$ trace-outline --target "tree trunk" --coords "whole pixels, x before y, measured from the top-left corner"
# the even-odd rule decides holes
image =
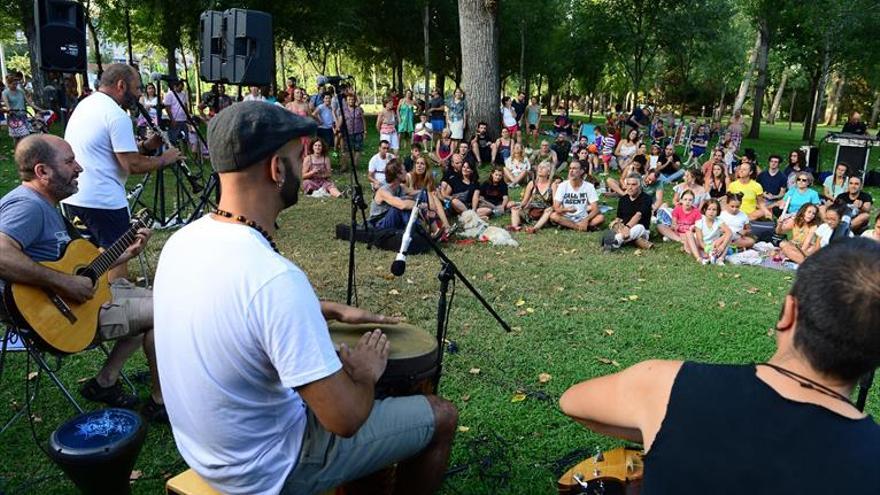
[[[435,87],[441,95],[445,95],[445,89],[446,75],[441,71],[436,74],[435,79]]]
[[[426,0],[425,3],[423,13],[423,32],[424,54],[424,99],[426,104],[430,97],[430,92],[429,88],[430,84],[430,45],[429,41],[430,13],[430,2]]]
[[[468,105],[468,123],[483,121],[489,123],[489,135],[498,136],[501,124],[497,103],[501,100],[501,90],[498,61],[498,38],[499,33],[497,3],[480,0],[458,0],[459,24],[461,32],[461,80],[467,95]]]
[[[168,76],[173,79],[177,78],[176,55],[175,57],[176,50],[176,46],[166,46],[166,62],[168,66]]]
[[[845,78],[841,75],[836,80],[829,95],[829,100],[826,106],[825,119],[825,126],[832,126],[836,125],[838,114],[839,104],[845,84]]]
[[[797,89],[796,88],[792,91],[790,107],[789,118],[788,130],[792,129],[793,116],[794,108],[796,100]]]
[[[373,104],[377,104],[378,91],[378,87],[376,70],[375,65],[372,65],[371,68],[372,83],[373,97]]]
[[[809,140],[810,130],[812,123],[812,119],[815,103],[815,99],[817,95],[817,90],[822,73],[821,74],[821,69],[817,69],[812,75],[810,82],[810,90],[809,94],[810,96],[808,109],[805,115],[804,127],[801,140],[805,141]]]
[[[815,140],[815,135],[820,113],[820,103],[822,99],[820,97],[824,92],[830,73],[830,52],[829,41],[826,40],[826,44],[824,52],[821,76],[814,94],[811,121],[809,128],[808,142],[812,145]]]
[[[875,92],[875,98],[873,103],[872,108],[871,116],[869,120],[869,126],[873,128],[876,124],[878,119],[878,115],[880,115],[880,91]]]
[[[284,53],[284,43],[283,39],[280,43],[279,55],[278,57],[280,61],[281,69],[281,82],[280,86],[277,82],[277,73],[275,78],[276,84],[276,90],[283,88],[286,88],[287,71]]]
[[[758,139],[760,135],[760,129],[762,117],[767,77],[767,72],[769,45],[770,39],[769,27],[766,20],[762,19],[759,23],[759,49],[756,63],[757,73],[753,105],[754,105],[750,131],[748,137],[754,139]]]
[[[716,120],[721,121],[723,117],[725,108],[726,89],[726,85],[722,86],[721,93],[717,110],[717,115]]]
[[[526,85],[524,84],[525,78],[525,39],[526,41],[525,32],[525,20],[521,20],[520,25],[520,38],[521,43],[520,58],[520,66],[519,77],[520,75],[519,85],[520,91]]]
[[[776,91],[769,115],[767,120],[769,124],[775,124],[776,119],[781,105],[782,98],[787,80],[788,76],[788,70],[784,69],[782,75],[782,77]]]
[[[397,87],[398,93],[402,96],[404,92],[405,85],[404,80],[404,61],[402,56],[399,56],[397,60],[397,68],[396,66],[397,74],[398,85]]]
[[[759,29],[756,38],[755,45],[750,55],[748,67],[744,75],[736,98],[734,103],[733,112],[734,113],[741,110],[747,96],[751,81],[752,73],[756,64],[758,55],[761,45],[761,33]]]
[[[25,34],[27,42],[31,72],[31,80],[33,88],[33,92],[32,96],[38,105],[45,108],[50,108],[49,102],[44,93],[45,80],[43,71],[39,67],[38,53],[36,49],[36,33],[32,16],[30,22],[25,25]],[[31,10],[31,16],[33,15]]]
[[[589,113],[588,122],[592,122],[593,121],[594,109],[595,104],[594,106],[595,97],[594,92],[590,92],[588,106],[589,104]]]

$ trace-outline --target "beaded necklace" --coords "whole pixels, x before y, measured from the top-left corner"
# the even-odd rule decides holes
[[[231,219],[248,226],[252,228],[258,232],[267,240],[271,247],[276,253],[281,254],[277,247],[275,242],[271,235],[267,231],[254,221],[248,219],[242,215],[233,215],[232,213],[216,208],[213,213],[222,217]]]
[[[846,403],[850,405],[854,405],[849,398],[824,385],[802,375],[796,373],[780,366],[769,363],[759,363],[759,365],[767,366],[784,376],[798,383],[801,387],[810,389]]]

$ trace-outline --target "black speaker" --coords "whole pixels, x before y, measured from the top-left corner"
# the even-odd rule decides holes
[[[270,14],[260,11],[240,9],[230,9],[224,12],[206,11],[200,16],[200,32],[201,48],[200,77],[206,82],[219,82],[240,85],[268,85],[273,81],[274,53],[272,18]]]
[[[845,163],[849,166],[850,172],[861,177],[863,171],[865,167],[869,152],[869,148],[867,147],[850,146],[838,145],[837,158],[837,163]]]
[[[35,0],[34,7],[36,34],[36,50],[41,70],[56,71],[70,73],[79,73],[87,71],[86,34],[84,13],[82,5],[74,1],[62,0]]]

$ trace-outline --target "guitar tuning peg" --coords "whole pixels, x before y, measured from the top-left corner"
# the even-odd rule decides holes
[[[596,462],[604,462],[604,456],[603,452],[598,448],[600,447],[596,447]]]

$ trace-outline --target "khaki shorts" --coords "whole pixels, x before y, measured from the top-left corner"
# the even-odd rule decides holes
[[[325,430],[311,410],[307,410],[307,423],[297,464],[287,478],[280,495],[305,495],[320,492],[340,485],[345,482],[361,478],[392,464],[414,456],[427,446],[434,434],[434,417],[432,409],[424,395],[389,398],[375,402],[369,417],[353,437],[345,439]]]
[[[125,279],[117,279],[111,283],[112,300],[102,306],[99,315],[98,332],[97,341],[104,341],[139,335],[153,328],[153,298],[152,291],[135,285]]]

